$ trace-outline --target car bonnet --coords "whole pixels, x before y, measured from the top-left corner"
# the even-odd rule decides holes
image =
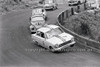
[[[74,37],[71,35],[66,33],[62,33],[62,34],[55,36],[49,39],[47,39],[48,42],[54,45],[57,44],[61,44],[68,41],[72,39]]]

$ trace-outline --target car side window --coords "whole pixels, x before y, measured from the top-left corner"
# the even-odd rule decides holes
[[[44,12],[43,8],[42,11],[43,12]]]
[[[40,36],[41,36],[40,32],[38,31],[37,30],[37,35]]]
[[[39,32],[38,30],[37,35],[43,38],[45,38],[45,36],[43,32]]]
[[[44,32],[43,34],[41,31],[41,37],[45,38]]]

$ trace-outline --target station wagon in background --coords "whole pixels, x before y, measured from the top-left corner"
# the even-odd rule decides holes
[[[38,29],[37,30],[35,34],[31,34],[32,38],[32,39],[37,45],[41,45],[43,47],[48,49],[53,52],[58,51],[65,48],[69,47],[73,47],[75,43],[74,37],[73,36],[69,34],[64,32],[59,26],[55,25],[46,25]]]
[[[32,11],[32,16],[35,16],[33,17],[38,16],[42,16],[46,21],[47,19],[47,13],[45,9],[41,7],[37,7],[39,6],[35,7]]]
[[[52,10],[57,9],[57,5],[56,0],[44,0],[43,4],[45,5],[43,5],[45,9],[54,9]]]

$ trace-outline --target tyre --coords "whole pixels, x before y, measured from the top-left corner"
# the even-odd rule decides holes
[[[74,47],[74,44],[70,46],[70,47]]]
[[[70,6],[74,6],[72,4],[68,4]]]
[[[36,27],[32,25],[30,25],[30,30],[31,34],[35,34],[36,32]]]
[[[52,46],[49,46],[49,50],[52,52],[55,52]]]
[[[47,20],[47,15],[45,18],[46,22]]]
[[[31,17],[29,17],[29,23],[31,21]]]
[[[53,5],[52,10],[55,10],[55,7]]]

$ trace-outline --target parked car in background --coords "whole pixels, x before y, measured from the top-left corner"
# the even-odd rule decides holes
[[[32,16],[42,16],[46,21],[47,19],[47,13],[45,9],[41,7],[37,7],[33,9],[32,12]]]
[[[45,9],[54,9],[52,10],[57,9],[57,5],[56,0],[44,0],[43,4],[45,5],[43,5]]]
[[[33,40],[37,45],[41,45],[41,46],[46,48],[53,52],[58,51],[62,49],[64,49],[68,47],[73,47],[75,43],[74,36],[73,36],[69,34],[64,32],[59,26],[55,25],[47,25],[43,26],[41,28],[37,29],[36,33],[31,35]]]
[[[68,5],[71,6],[75,6],[86,2],[86,0],[68,0]]]

